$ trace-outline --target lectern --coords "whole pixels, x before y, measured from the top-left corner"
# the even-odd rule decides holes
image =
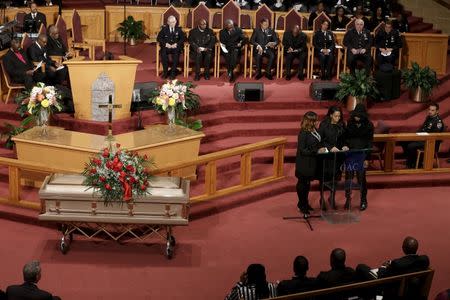
[[[137,67],[143,61],[126,56],[119,56],[119,60],[110,60],[88,61],[73,59],[64,63],[68,68],[72,90],[74,105],[76,119],[100,121],[108,122],[108,112],[98,108],[102,104],[108,104],[108,99],[109,95],[113,95],[113,104],[121,105],[121,109],[116,109],[113,114],[113,120],[123,119],[130,117],[130,103],[134,86]]]

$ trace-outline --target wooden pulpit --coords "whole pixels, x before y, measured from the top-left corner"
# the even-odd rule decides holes
[[[112,119],[116,120],[130,117],[130,109],[132,94],[134,86],[137,67],[143,61],[126,56],[119,56],[119,60],[110,60],[88,61],[73,59],[63,63],[68,67],[72,91],[76,119],[100,121],[108,122],[108,112],[102,109],[99,109],[99,105],[108,103],[109,95],[113,95],[113,104],[121,107],[114,110]]]

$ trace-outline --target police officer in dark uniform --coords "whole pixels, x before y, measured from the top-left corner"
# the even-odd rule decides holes
[[[172,55],[172,64],[170,78],[173,79],[176,77],[178,63],[179,61],[179,57],[183,50],[183,44],[185,40],[185,36],[182,30],[179,26],[176,26],[177,22],[176,18],[173,16],[169,16],[167,20],[167,25],[163,26],[157,36],[157,41],[160,45],[160,54],[162,62],[163,68],[163,72],[162,77],[167,79],[168,72],[169,55]]]
[[[356,66],[357,60],[363,61],[366,72],[370,73],[372,61],[371,56],[372,37],[369,30],[364,28],[364,21],[358,18],[355,22],[355,28],[351,29],[345,34],[343,42],[345,47],[347,47],[347,63],[350,68],[351,72],[354,73]]]
[[[246,39],[241,28],[234,26],[233,20],[229,19],[225,21],[225,27],[220,31],[219,36],[220,41],[221,45],[221,51],[225,58],[227,65],[227,74],[231,83],[234,79],[234,75],[233,72],[236,66],[240,59],[241,54],[241,50],[245,43]]]
[[[250,40],[254,48],[254,54],[256,62],[256,74],[255,79],[260,79],[262,76],[261,69],[262,61],[263,57],[268,57],[268,62],[266,68],[266,78],[272,81],[271,69],[273,64],[275,60],[276,53],[275,52],[275,48],[278,43],[278,37],[276,33],[273,29],[269,28],[269,20],[265,18],[260,21],[260,28],[255,28],[252,35]]]
[[[329,24],[328,20],[324,20],[321,25],[321,29],[315,32],[313,38],[313,45],[315,49],[315,54],[319,57],[321,70],[321,80],[327,80],[331,79],[332,70],[334,63],[334,59],[335,41],[334,34],[328,30],[330,24]]]
[[[283,43],[285,54],[286,80],[291,80],[291,68],[293,60],[297,58],[299,59],[299,66],[298,75],[297,75],[300,80],[304,80],[304,64],[306,60],[307,54],[307,38],[306,34],[301,31],[299,26],[295,25],[291,31],[286,31],[283,36]]]
[[[419,132],[436,133],[443,132],[445,128],[444,124],[439,114],[439,103],[430,103],[428,109],[428,115],[422,125],[418,131]],[[408,142],[400,143],[407,158],[406,163],[407,168],[415,168],[416,161],[417,157],[417,150],[424,149],[424,141],[416,141],[412,142]],[[437,141],[435,151],[437,151],[441,142]]]
[[[206,80],[210,80],[210,74],[209,74],[211,62],[213,54],[214,46],[216,42],[216,38],[214,33],[212,29],[208,28],[206,20],[202,19],[199,22],[197,27],[190,30],[189,35],[189,40],[191,56],[195,58],[195,76],[194,80],[200,80],[200,70],[201,64],[203,61],[204,72],[204,76]]]
[[[389,64],[394,65],[397,58],[399,54],[399,49],[402,48],[402,39],[398,30],[393,29],[392,22],[388,20],[385,25],[385,29],[378,32],[375,38],[375,43],[377,50],[377,61],[379,65],[385,64]]]

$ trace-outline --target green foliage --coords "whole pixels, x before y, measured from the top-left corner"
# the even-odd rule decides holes
[[[144,30],[144,23],[141,19],[141,21],[137,21],[132,17],[134,16],[128,16],[124,21],[120,23],[120,27],[117,29],[121,35],[125,40],[133,39],[137,40],[141,40],[148,37],[145,33]]]
[[[187,118],[176,118],[175,123],[178,125],[189,128],[190,129],[196,131],[200,131],[203,127],[202,121],[199,119],[195,119],[191,117]]]
[[[369,75],[364,70],[360,70],[356,69],[355,74],[347,73],[341,73],[340,78],[340,82],[338,86],[338,90],[336,96],[341,101],[345,100],[348,95],[353,96],[359,99],[363,99],[369,97],[375,98],[378,97],[379,93],[378,89],[376,87],[376,83],[373,77]]]
[[[7,138],[4,147],[8,149],[13,149],[15,142],[11,139],[15,136],[22,133],[31,128],[33,124],[35,121],[35,116],[33,115],[29,115],[29,116],[22,120],[21,124],[19,126],[15,126],[9,123],[5,123],[5,128],[6,126],[7,132],[6,134]]]
[[[412,66],[411,69],[407,69],[402,71],[402,76],[405,86],[409,89],[416,89],[419,87],[423,90],[424,94],[428,96],[431,94],[433,88],[438,85],[439,82],[436,75],[436,72],[428,67],[421,68],[416,62],[412,62]]]

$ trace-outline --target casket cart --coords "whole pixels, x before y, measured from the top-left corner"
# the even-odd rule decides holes
[[[60,243],[61,253],[66,254],[73,239],[73,233],[78,233],[90,239],[96,237],[104,237],[119,241],[130,239],[144,240],[152,236],[157,236],[166,241],[166,256],[170,259],[174,255],[175,238],[172,232],[172,226],[188,226],[189,206],[189,181],[175,177],[153,177],[148,190],[149,194],[141,199],[134,199],[131,203],[115,204],[106,206],[101,198],[93,194],[92,190],[83,185],[83,175],[54,174],[47,176],[39,192],[44,212],[39,216],[39,220],[60,223],[62,235]]]

